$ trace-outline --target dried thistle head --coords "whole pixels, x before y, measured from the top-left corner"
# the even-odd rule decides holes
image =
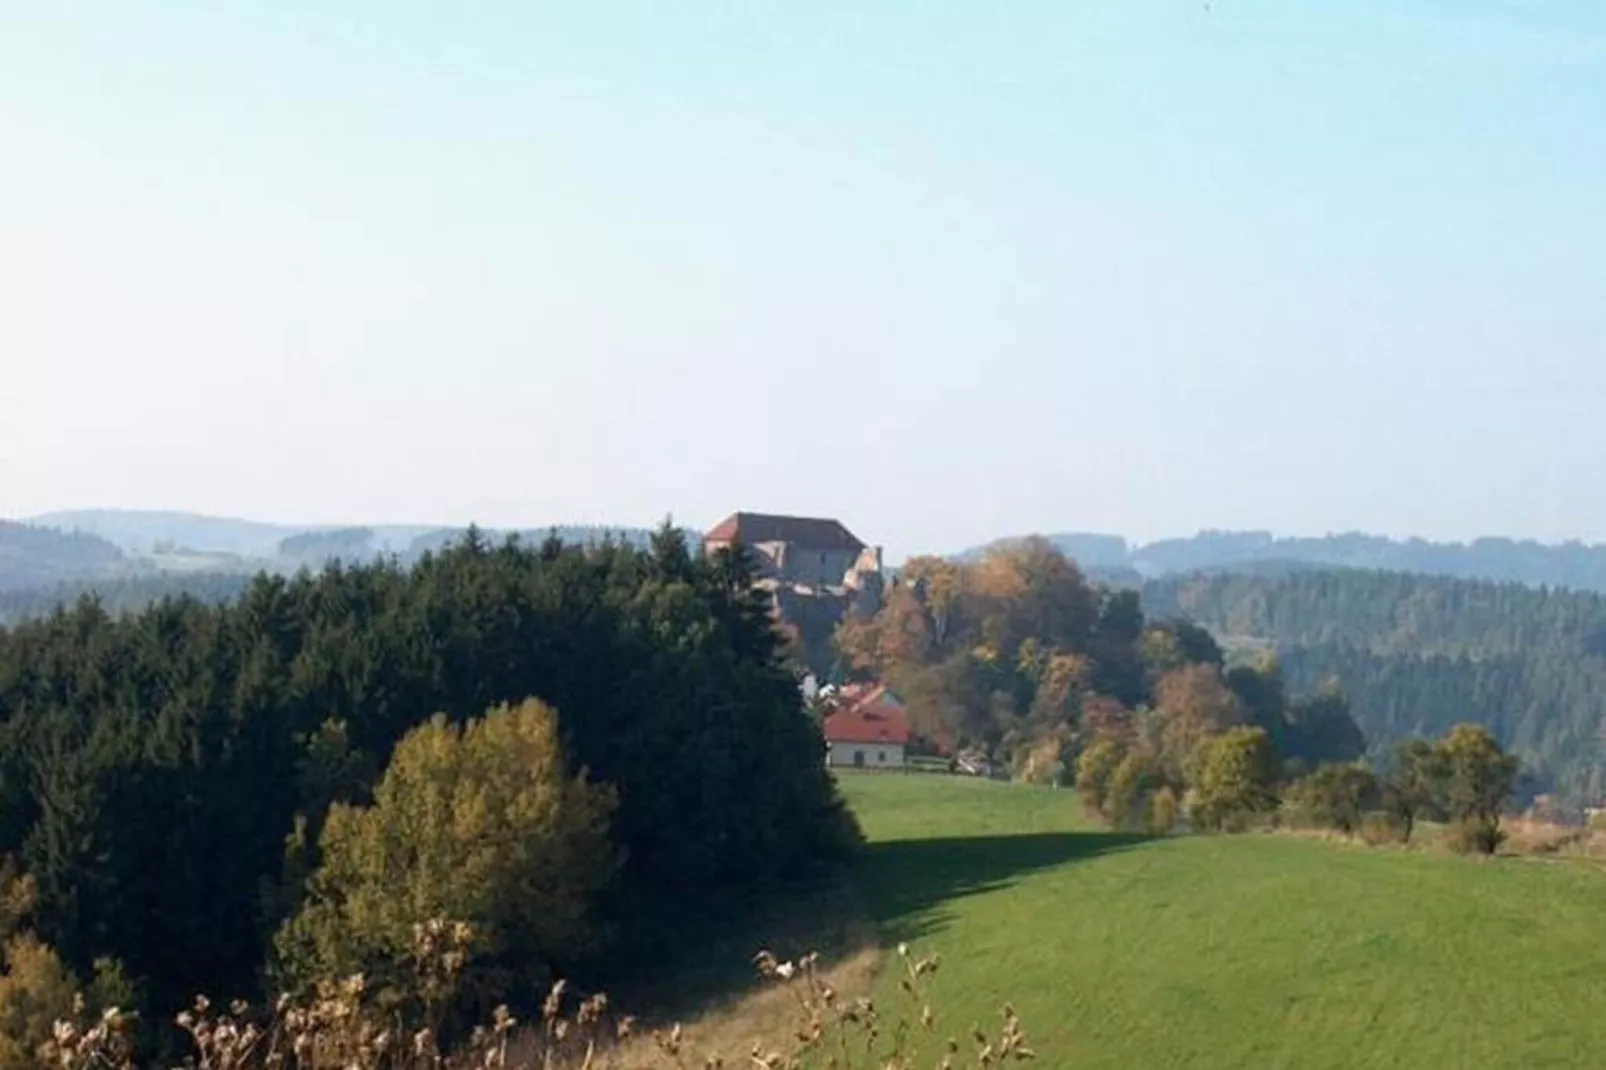
[[[567,988],[567,981],[560,979],[553,984],[543,1002],[542,1009],[543,1019],[549,1023],[557,1020],[561,1011],[563,998]]]
[[[672,1059],[676,1059],[681,1055],[683,1048],[683,1038],[682,1027],[677,1023],[668,1031],[658,1031],[653,1034],[654,1045],[659,1051]]]
[[[589,997],[582,1002],[577,1013],[577,1023],[585,1027],[599,1022],[606,1012],[608,1004],[607,994],[598,993]]]

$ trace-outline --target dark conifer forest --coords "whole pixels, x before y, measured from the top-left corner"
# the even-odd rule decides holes
[[[439,712],[456,723],[534,697],[554,711],[568,770],[608,789],[616,800],[607,829],[618,866],[587,908],[590,939],[569,934],[550,964],[586,981],[603,981],[669,945],[679,919],[719,911],[734,897],[820,872],[843,858],[858,836],[824,769],[819,731],[805,715],[745,555],[693,556],[680,533],[665,529],[645,551],[611,543],[583,550],[560,543],[491,545],[477,533],[409,568],[379,564],[252,581],[234,601],[170,597],[123,616],[89,599],[0,632],[0,854],[15,859],[37,887],[33,927],[80,978],[113,959],[150,1007],[168,1014],[198,992],[260,995],[275,933],[300,909],[317,855],[316,833],[333,805],[368,803],[397,741]]]

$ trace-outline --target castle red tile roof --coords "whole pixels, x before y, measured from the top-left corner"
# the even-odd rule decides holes
[[[787,542],[808,550],[862,551],[866,546],[838,521],[833,519],[799,517],[743,512],[735,512],[707,532],[705,539],[712,542],[740,542],[749,546],[770,542]]]

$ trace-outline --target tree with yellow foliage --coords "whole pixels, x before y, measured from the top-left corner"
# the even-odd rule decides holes
[[[555,711],[533,698],[514,707],[500,706],[458,728],[441,715],[411,731],[398,745],[368,807],[338,804],[330,810],[320,841],[322,857],[301,912],[282,929],[277,942],[282,972],[290,983],[362,973],[378,999],[401,1005],[414,995],[413,961],[419,928],[440,917],[466,923],[472,938],[457,1000],[466,1008],[483,1008],[511,995],[535,991],[588,946],[591,901],[614,869],[607,824],[616,801],[612,789],[566,773]]]

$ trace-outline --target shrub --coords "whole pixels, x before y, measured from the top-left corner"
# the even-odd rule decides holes
[[[1094,813],[1102,813],[1108,786],[1112,775],[1123,759],[1123,746],[1117,741],[1108,737],[1100,737],[1092,742],[1079,757],[1076,764],[1076,787],[1085,806]]]
[[[1449,828],[1445,842],[1456,853],[1492,855],[1506,838],[1506,834],[1500,827],[1498,817],[1492,818],[1473,816],[1454,822]]]
[[[1213,831],[1242,831],[1258,816],[1274,811],[1277,805],[1275,791],[1276,755],[1264,728],[1238,727],[1203,741],[1194,757],[1190,816],[1198,827]]]
[[[1442,752],[1424,739],[1409,739],[1396,744],[1383,787],[1385,808],[1392,814],[1402,830],[1403,841],[1409,842],[1419,819],[1426,818],[1438,819],[1444,816],[1444,789],[1445,771]]]
[[[1405,829],[1395,814],[1385,811],[1377,811],[1363,815],[1358,831],[1361,839],[1366,843],[1373,846],[1381,846],[1408,842],[1408,837]]]
[[[51,1037],[55,1022],[72,1017],[80,997],[76,981],[51,948],[29,935],[11,937],[4,946],[5,974],[0,979],[0,1070],[32,1070],[42,1065],[38,1052]]]
[[[1175,827],[1178,805],[1177,797],[1170,786],[1162,786],[1154,795],[1151,801],[1149,813],[1148,830],[1151,834],[1162,835],[1171,831]]]
[[[1065,741],[1057,735],[1050,735],[1024,747],[1017,761],[1017,778],[1025,782],[1042,785],[1062,783],[1066,767],[1063,755]]]
[[[587,947],[591,900],[613,871],[606,824],[614,803],[612,790],[566,774],[553,710],[533,699],[514,708],[502,706],[459,729],[440,716],[404,736],[379,782],[372,807],[332,807],[320,840],[322,855],[302,911],[282,929],[278,942],[282,975],[299,991],[308,991],[313,979],[364,974],[380,1003],[421,1014],[416,984],[420,962],[432,961],[442,941],[462,944],[455,953],[473,964],[450,977],[448,998],[484,1008],[516,991],[528,992],[550,980],[552,967],[570,961]],[[431,934],[426,927],[431,917],[463,918],[467,930]]]
[[[1134,749],[1126,755],[1112,773],[1107,784],[1103,810],[1114,827],[1130,829],[1146,829],[1152,824],[1152,801],[1156,793],[1165,786],[1158,760],[1152,753],[1139,749]]]
[[[1355,764],[1326,764],[1296,783],[1289,791],[1287,802],[1296,819],[1315,827],[1337,830],[1347,835],[1353,834],[1359,827],[1364,815],[1378,805],[1381,795],[1378,779],[1365,767]]]

